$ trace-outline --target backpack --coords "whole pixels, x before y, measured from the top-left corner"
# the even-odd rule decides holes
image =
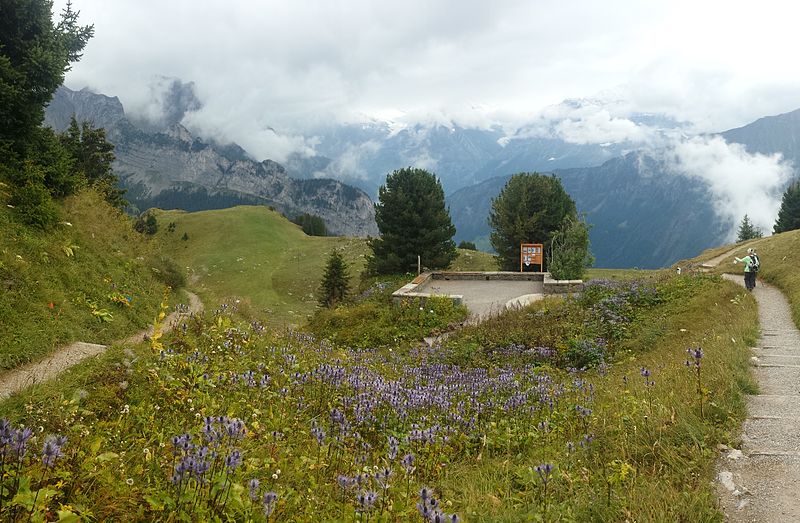
[[[758,272],[760,268],[760,261],[757,255],[755,253],[750,255],[752,261],[751,262],[750,268],[751,272]]]

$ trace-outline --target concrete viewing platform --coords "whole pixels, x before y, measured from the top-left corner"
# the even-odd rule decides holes
[[[524,306],[549,294],[563,294],[581,291],[584,283],[580,280],[553,280],[548,273],[534,272],[461,272],[438,271],[424,273],[391,295],[394,301],[399,302],[411,299],[423,299],[433,296],[446,296],[452,299],[455,303],[464,305],[469,309],[471,317],[478,318],[500,312],[508,308]]]

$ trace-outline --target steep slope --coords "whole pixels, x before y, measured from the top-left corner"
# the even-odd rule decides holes
[[[613,159],[596,168],[567,169],[555,171],[567,191],[575,201],[580,213],[585,213],[592,228],[590,232],[591,246],[598,267],[623,267],[658,268],[688,256],[720,241],[725,231],[708,203],[708,194],[700,182],[682,177],[660,175],[661,168],[654,160],[632,153],[622,158]],[[488,235],[490,230],[487,220],[492,198],[498,195],[510,176],[490,179],[473,187],[464,189],[448,196],[447,201],[457,232],[457,241]]]
[[[800,168],[800,109],[788,113],[761,118],[752,123],[742,127],[726,131],[720,134],[726,141],[743,144],[749,153],[775,154],[780,153],[786,159],[793,162],[796,168]]]
[[[169,273],[155,245],[131,228],[130,220],[111,207],[98,195],[90,191],[69,197],[60,208],[63,220],[54,231],[44,232],[22,226],[14,221],[7,205],[7,195],[0,183],[0,369],[7,369],[41,358],[60,346],[75,341],[106,343],[127,337],[151,324],[165,285],[154,277]]]
[[[330,233],[359,236],[374,235],[378,232],[374,220],[374,206],[366,193],[333,180],[298,181],[290,177],[282,166],[269,160],[258,162],[251,160],[242,149],[235,145],[222,147],[199,139],[179,124],[173,124],[163,131],[143,130],[128,120],[118,99],[92,93],[87,90],[76,92],[61,87],[47,110],[47,123],[57,129],[63,129],[73,113],[80,120],[87,120],[106,128],[108,138],[116,147],[116,170],[124,187],[129,189],[128,198],[139,207],[162,206],[169,203],[177,207],[200,208],[216,208],[230,204],[257,203],[273,206],[289,216],[308,212],[323,217]]]

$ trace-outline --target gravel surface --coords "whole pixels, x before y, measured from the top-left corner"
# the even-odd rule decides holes
[[[800,522],[800,499],[797,494],[800,483],[800,334],[793,322],[788,302],[779,290],[759,281],[753,294],[758,303],[759,319],[762,335],[751,359],[760,394],[748,398],[748,417],[743,426],[741,449],[724,449],[717,466],[717,478],[720,506],[728,522]],[[743,285],[743,276],[725,274],[725,278]]]
[[[76,342],[58,350],[43,360],[23,366],[0,375],[0,401],[28,387],[51,379],[64,370],[87,358],[102,353],[108,347],[104,345],[81,342]],[[189,311],[185,313],[174,312],[167,316],[163,324],[165,332],[171,330],[181,316],[202,311],[203,307],[199,298],[193,293],[186,291],[189,299]],[[149,329],[122,341],[123,344],[136,344],[144,340],[146,336],[151,336],[154,328],[150,325]]]

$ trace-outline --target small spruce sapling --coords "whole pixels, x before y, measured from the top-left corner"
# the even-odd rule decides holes
[[[320,289],[319,298],[320,305],[331,308],[344,300],[349,293],[349,282],[348,267],[341,253],[338,249],[334,249],[329,256],[325,269]]]

